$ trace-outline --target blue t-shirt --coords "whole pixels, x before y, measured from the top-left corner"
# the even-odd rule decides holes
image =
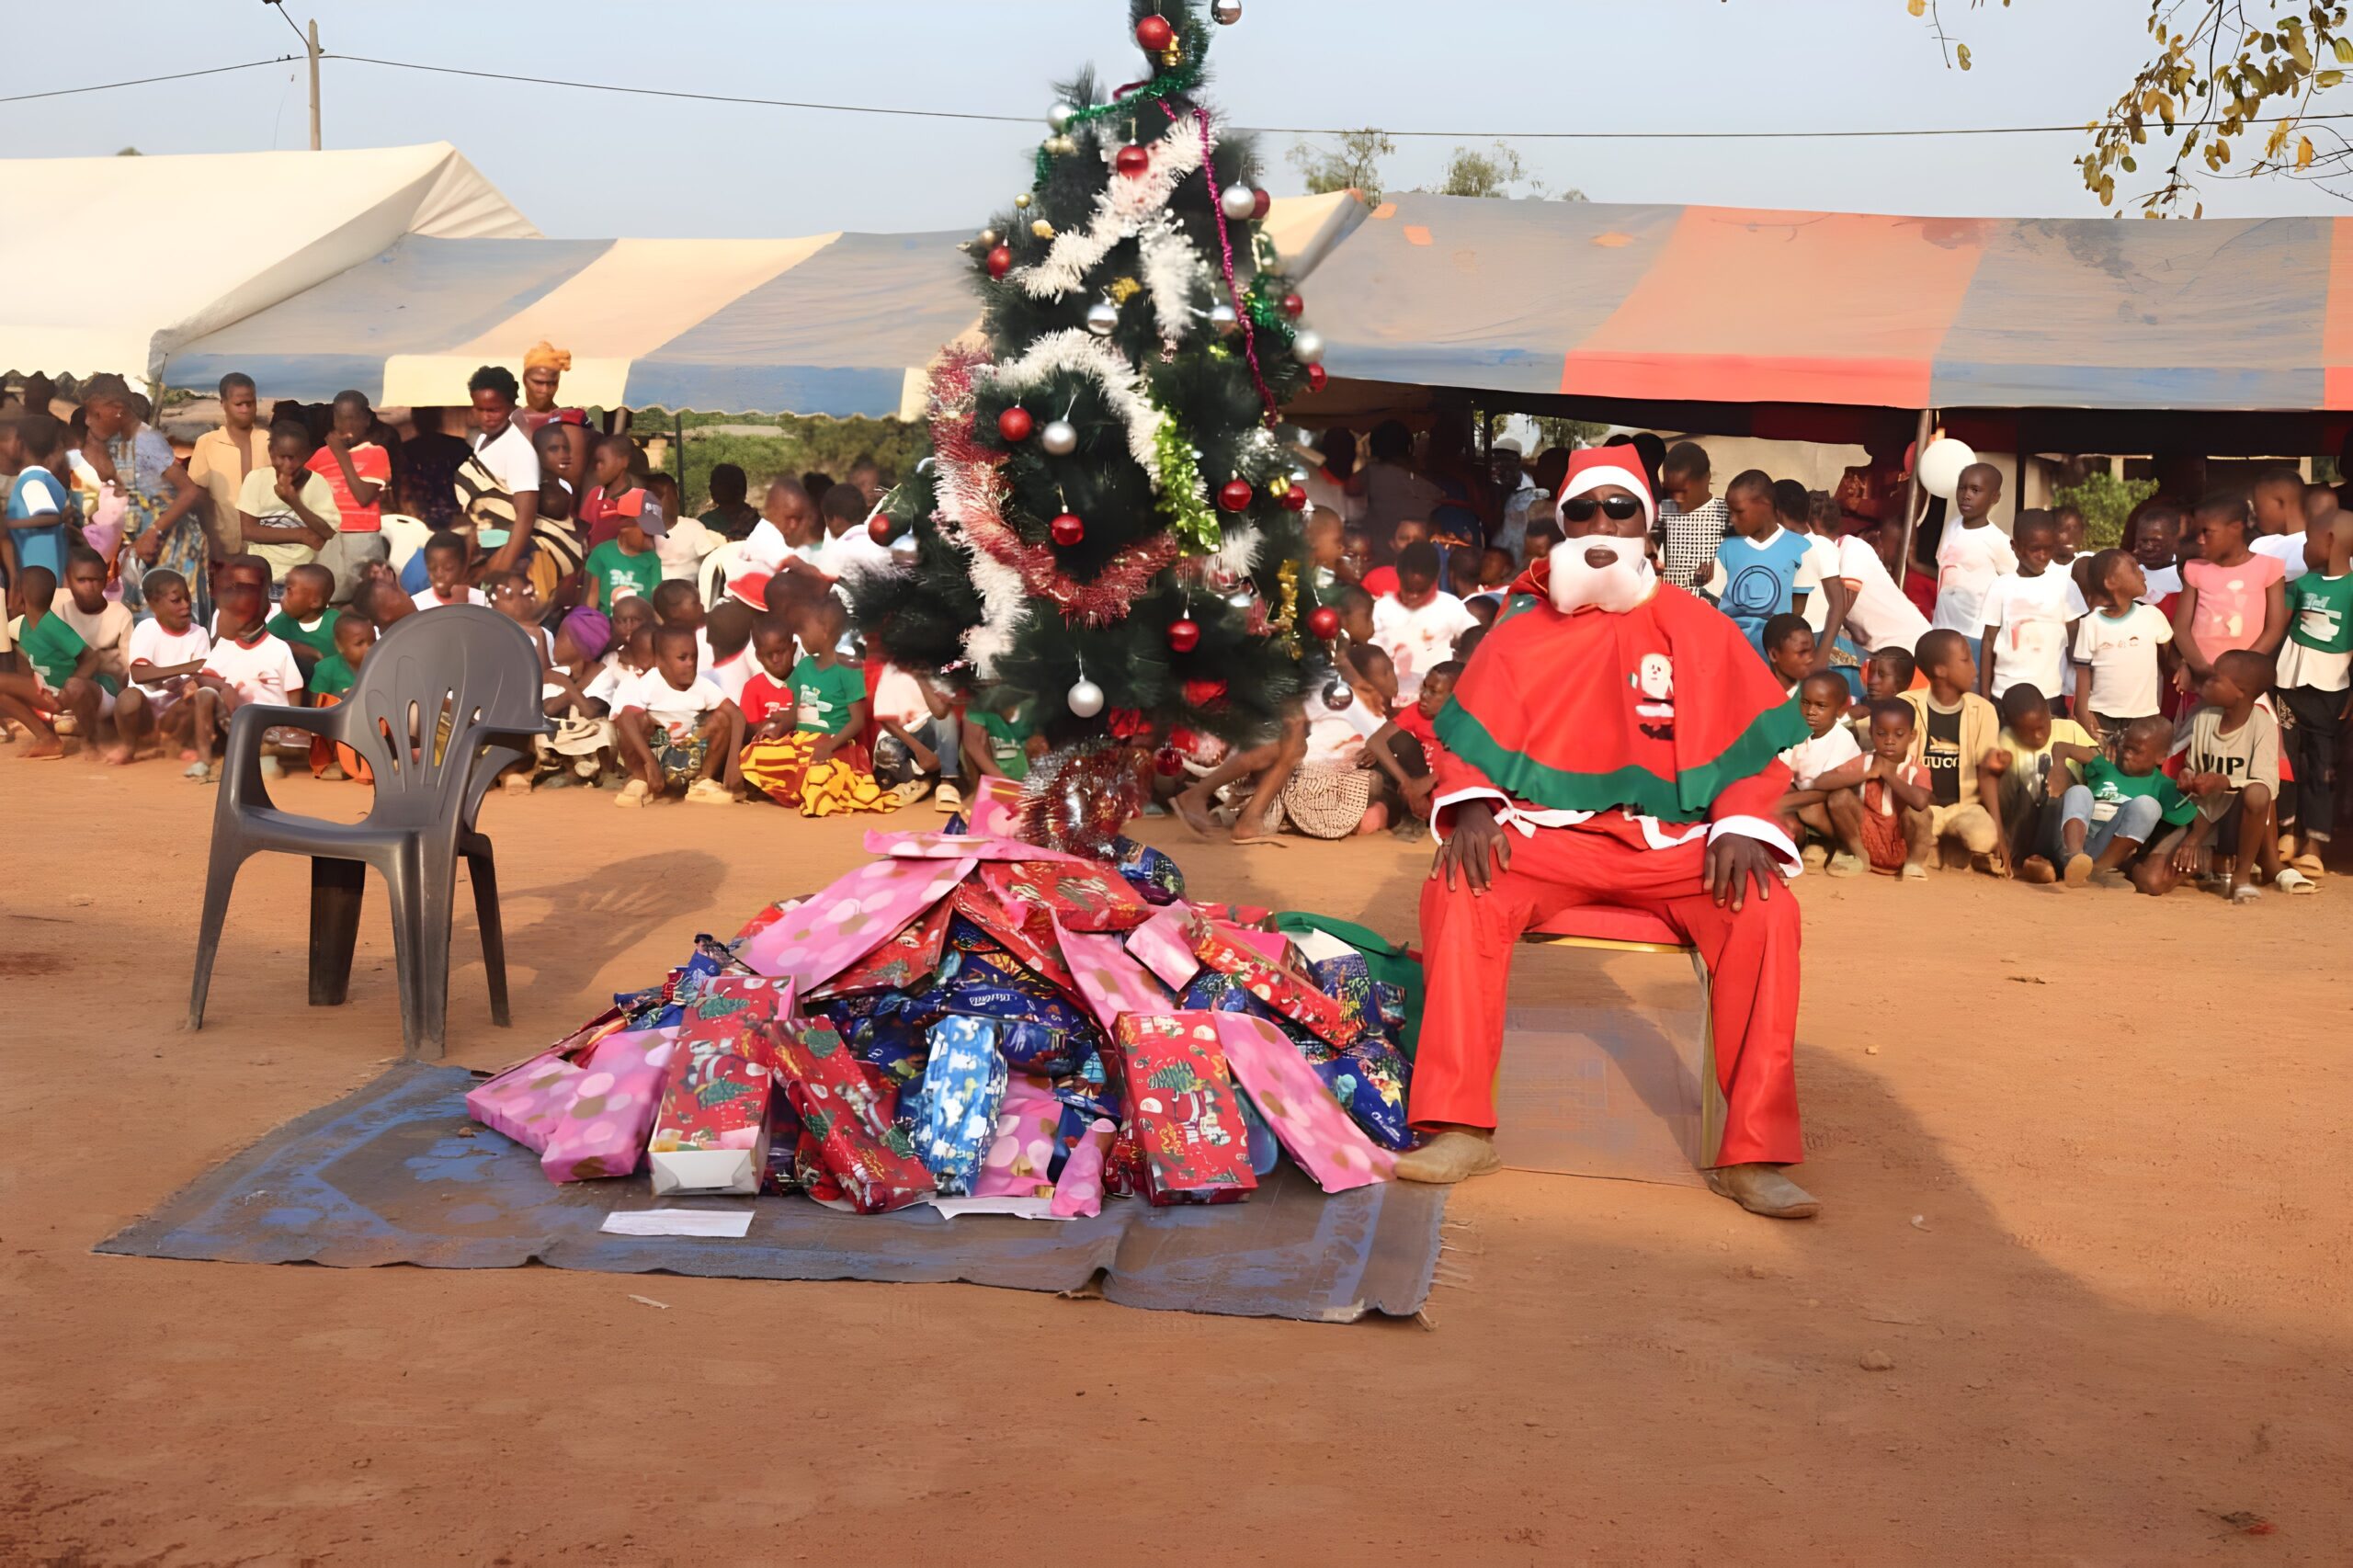
[[[9,521],[51,515],[60,519],[55,526],[9,529],[20,569],[39,565],[50,570],[63,585],[65,530],[63,520],[71,503],[65,486],[45,468],[29,465],[17,475],[6,512]]]
[[[1715,554],[1724,580],[1719,607],[1739,625],[1753,644],[1760,643],[1763,626],[1771,617],[1790,611],[1793,606],[1796,578],[1809,549],[1809,538],[1783,528],[1761,545],[1739,535],[1720,542]]]
[[[399,579],[402,589],[413,597],[432,585],[426,566],[424,551],[420,549],[411,555],[399,570]]]

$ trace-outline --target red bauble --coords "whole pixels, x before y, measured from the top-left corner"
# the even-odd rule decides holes
[[[1173,747],[1162,747],[1154,756],[1155,769],[1160,776],[1174,778],[1184,771],[1184,760],[1182,755]]]
[[[1166,635],[1169,647],[1177,653],[1189,653],[1198,646],[1201,636],[1201,626],[1188,616],[1169,624]]]
[[[1028,439],[1034,427],[1033,416],[1024,408],[1017,405],[1008,407],[1000,413],[997,421],[998,434],[1008,443],[1019,443]]]
[[[1083,541],[1086,532],[1085,521],[1075,514],[1064,512],[1052,519],[1050,525],[1050,535],[1056,545],[1065,548],[1074,547]]]
[[[867,529],[871,540],[876,543],[888,546],[898,534],[898,524],[885,513],[878,513],[868,521]]]
[[[1140,20],[1135,26],[1135,38],[1140,47],[1149,52],[1158,53],[1166,50],[1175,40],[1175,29],[1165,17],[1156,15],[1148,15]]]
[[[1000,244],[991,250],[986,258],[986,267],[992,278],[1001,279],[1006,276],[1012,267],[1012,254],[1008,246]]]
[[[1320,392],[1324,388],[1328,381],[1328,373],[1321,364],[1307,366],[1307,382],[1311,392]]]
[[[1295,512],[1306,510],[1310,501],[1303,487],[1294,485],[1282,495],[1281,504],[1285,508]]]
[[[1121,147],[1115,157],[1115,168],[1121,176],[1132,177],[1143,175],[1150,165],[1150,155],[1141,145],[1129,144]]]
[[[1270,213],[1272,198],[1267,190],[1262,187],[1256,189],[1251,221],[1264,221]]]
[[[1328,606],[1322,606],[1313,610],[1307,619],[1308,631],[1316,638],[1328,641],[1337,635],[1341,628],[1341,619],[1337,610]]]
[[[1213,679],[1196,679],[1184,682],[1180,688],[1184,702],[1197,710],[1207,710],[1212,708],[1225,698],[1228,689],[1225,682]]]
[[[1284,294],[1280,302],[1280,308],[1287,316],[1296,319],[1303,314],[1304,307],[1303,298],[1294,291]]]
[[[1250,506],[1254,497],[1253,486],[1246,481],[1237,478],[1228,482],[1221,487],[1218,493],[1218,504],[1222,509],[1232,512],[1241,512]]]

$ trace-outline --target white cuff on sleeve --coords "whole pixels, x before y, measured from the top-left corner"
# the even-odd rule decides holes
[[[1730,834],[1751,838],[1762,843],[1773,851],[1786,878],[1793,878],[1802,873],[1802,862],[1797,848],[1779,824],[1769,820],[1753,816],[1736,815],[1716,821],[1710,826],[1709,840],[1711,845],[1721,835]]]
[[[1433,840],[1440,844],[1445,843],[1445,835],[1439,832],[1438,824],[1444,812],[1457,804],[1482,799],[1494,801],[1500,812],[1509,806],[1509,800],[1500,791],[1489,787],[1473,787],[1434,797],[1431,804],[1430,822]]]

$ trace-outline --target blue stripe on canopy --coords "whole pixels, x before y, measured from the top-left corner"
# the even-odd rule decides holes
[[[439,239],[410,235],[376,257],[192,344],[168,360],[167,378],[173,386],[206,388],[233,369],[253,376],[266,396],[317,401],[354,388],[381,402],[386,359],[398,355],[436,353],[474,339],[562,285],[612,248],[613,240]]]

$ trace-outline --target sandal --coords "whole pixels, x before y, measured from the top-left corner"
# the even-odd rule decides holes
[[[710,804],[734,804],[734,797],[725,785],[712,779],[698,779],[687,789],[685,798],[688,802]]]
[[[642,779],[631,779],[616,798],[614,804],[618,807],[631,809],[639,809],[644,806],[651,795],[651,789]]]
[[[2309,895],[2317,893],[2318,884],[2293,866],[2283,867],[2273,879],[2273,885],[2293,895]]]

